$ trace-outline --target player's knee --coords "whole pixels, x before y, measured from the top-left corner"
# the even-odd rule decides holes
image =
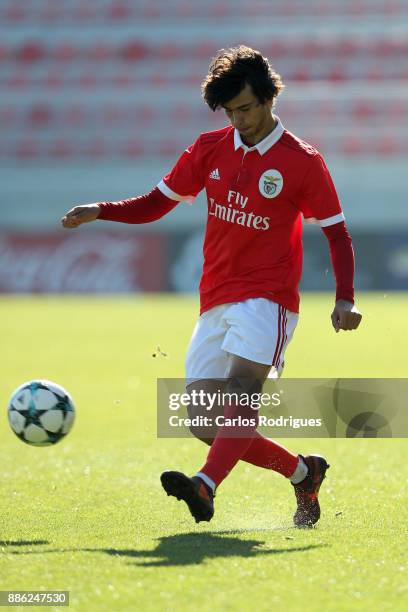
[[[208,425],[208,422],[204,419],[208,419],[207,415],[202,414],[202,409],[196,408],[193,406],[188,406],[188,418],[190,419],[189,430],[192,434],[195,437],[210,447],[216,434],[212,427]]]
[[[258,424],[259,400],[262,392],[263,380],[249,371],[244,370],[237,375],[233,373],[229,378],[226,388],[226,398],[229,396],[230,400],[225,409],[225,416],[231,419],[241,419],[242,422],[249,419],[249,422]]]
[[[232,373],[229,378],[227,383],[226,390],[229,393],[234,393],[238,395],[238,396],[243,395],[251,396],[252,394],[261,393],[263,384],[263,380],[259,377],[248,371],[241,374],[236,374]]]

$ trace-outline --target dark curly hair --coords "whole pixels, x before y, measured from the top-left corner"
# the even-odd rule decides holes
[[[260,52],[243,45],[236,47],[219,50],[217,54],[211,61],[208,73],[201,86],[202,96],[209,107],[214,111],[239,94],[248,82],[254,93],[261,104],[277,97],[284,87],[280,75],[274,71],[267,58],[262,56]]]

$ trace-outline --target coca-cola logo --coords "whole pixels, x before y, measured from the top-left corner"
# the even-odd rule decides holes
[[[15,292],[70,292],[81,293],[130,292],[144,289],[146,284],[146,276],[144,268],[149,260],[149,238],[145,236],[131,236],[121,233],[113,234],[101,232],[64,235],[60,234],[34,235],[0,235],[0,291]],[[150,268],[156,267],[150,263]]]

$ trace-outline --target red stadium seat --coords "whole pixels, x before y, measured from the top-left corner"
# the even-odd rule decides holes
[[[408,103],[405,101],[395,100],[397,101],[392,101],[386,106],[387,120],[389,121],[396,122],[394,123],[404,122],[404,125],[408,123],[407,118],[408,120]]]
[[[320,42],[316,40],[311,39],[303,42],[299,51],[299,57],[304,58],[312,58],[321,57],[322,50],[322,46]]]
[[[295,15],[299,12],[296,3],[292,0],[287,0],[282,4],[281,15],[287,17],[291,17]]]
[[[275,59],[285,56],[287,53],[287,48],[285,43],[281,41],[275,40],[266,45],[265,52],[264,52],[270,59],[273,64],[277,60]]]
[[[130,74],[126,73],[122,73],[117,75],[113,78],[113,85],[119,89],[129,89],[132,85],[132,78]]]
[[[22,4],[13,3],[8,6],[4,12],[4,18],[3,16],[5,22],[25,22],[28,18],[28,14],[27,7]]]
[[[178,140],[168,139],[163,139],[162,141],[158,142],[155,148],[155,154],[171,157],[176,157],[180,155],[185,148],[187,144],[181,145]]]
[[[21,72],[21,71],[14,74],[8,79],[6,84],[7,88],[14,90],[19,90],[27,88],[29,81],[28,76],[26,72]]]
[[[155,118],[155,112],[154,108],[150,105],[142,105],[135,107],[134,111],[132,114],[136,122],[142,125],[147,125],[151,123]]]
[[[65,122],[69,125],[75,126],[79,126],[86,125],[87,115],[86,111],[83,106],[77,104],[68,107],[65,112],[65,117],[64,115]]]
[[[337,64],[330,69],[327,78],[331,81],[337,82],[341,82],[347,80],[347,75],[346,70],[343,64]]]
[[[386,136],[379,139],[375,148],[375,152],[381,155],[386,156],[390,156],[394,155],[398,153],[398,146],[396,140],[393,136]]]
[[[367,80],[374,81],[381,81],[385,78],[387,73],[384,70],[383,66],[377,63],[374,65],[366,72],[365,77]]]
[[[6,46],[1,44],[0,45],[0,62],[6,60],[7,58],[9,53]]]
[[[355,136],[349,136],[341,143],[340,147],[341,153],[348,155],[352,155],[361,154],[363,150],[363,142],[361,137]]]
[[[16,108],[13,106],[7,106],[5,107],[0,107],[0,125],[4,125],[5,128],[10,126],[14,124],[17,118],[18,114]]]
[[[49,156],[57,158],[66,158],[74,156],[74,147],[72,143],[67,140],[63,138],[58,138],[52,142],[47,152]]]
[[[79,85],[84,88],[89,89],[93,89],[97,86],[98,82],[98,75],[94,72],[85,72],[87,73],[82,74],[79,79]]]
[[[21,46],[22,47],[17,48],[15,55],[17,60],[23,62],[37,62],[42,60],[46,57],[47,53],[45,48],[41,42],[37,41],[28,41]]]
[[[151,77],[150,82],[151,83],[153,87],[161,87],[159,88],[166,87],[169,83],[169,79],[167,75],[161,72],[160,73],[158,72]]]
[[[142,141],[138,139],[133,139],[120,146],[119,150],[119,154],[125,157],[132,158],[140,157],[147,154],[148,152],[145,147]]]
[[[27,117],[27,121],[30,126],[38,128],[41,128],[48,125],[53,122],[54,114],[52,108],[48,104],[44,104],[40,103],[33,106],[29,111]]]
[[[347,38],[348,39],[343,39],[339,41],[339,42],[336,46],[336,53],[337,57],[349,57],[353,56],[357,54],[359,50],[359,44],[357,41]]]
[[[330,122],[334,120],[334,119],[341,111],[336,104],[337,103],[330,100],[328,101],[325,100],[319,104],[316,110],[317,115],[319,123],[322,121]]]
[[[151,3],[153,2],[149,2],[145,5],[144,5],[141,11],[141,14],[143,18],[150,19],[152,20],[160,18],[160,7],[156,4]]]
[[[162,60],[169,61],[173,61],[175,58],[182,57],[183,53],[183,49],[173,41],[169,41],[164,43],[157,47],[156,52],[158,57]]]
[[[95,18],[97,18],[99,13],[98,8],[94,6],[90,3],[85,1],[82,1],[74,7],[74,10],[72,16],[75,21],[90,21]],[[72,11],[72,7],[68,7],[71,9]]]
[[[25,160],[31,159],[35,158],[39,156],[39,148],[37,142],[35,138],[26,137],[26,138],[18,143],[15,151],[16,157]]]
[[[71,42],[67,41],[65,42],[60,42],[56,45],[52,51],[52,58],[59,62],[70,62],[74,60],[78,57],[78,48]]]
[[[354,16],[359,16],[363,15],[366,11],[364,3],[364,0],[353,0],[352,2],[348,3],[348,7],[347,7],[350,14]]]
[[[108,151],[107,143],[101,138],[97,138],[88,143],[85,148],[85,152],[86,156],[93,158],[101,158],[106,156]]]
[[[194,7],[192,3],[187,1],[185,2],[180,2],[180,3],[177,8],[177,15],[183,18],[190,17],[195,14],[194,13]]]
[[[262,2],[259,2],[255,0],[248,3],[245,3],[242,9],[243,10],[244,10],[246,15],[250,17],[254,17],[258,16],[262,17],[264,10],[264,6]]]
[[[209,14],[211,18],[218,19],[222,19],[228,16],[231,12],[230,5],[226,2],[218,1],[214,3],[209,7]]]
[[[182,125],[191,120],[192,114],[192,110],[190,105],[184,104],[177,104],[170,112],[170,120]]]
[[[126,119],[126,115],[124,110],[121,106],[111,104],[106,106],[102,110],[101,119],[104,126],[112,126],[120,124]]]
[[[56,1],[55,3],[46,5],[42,11],[40,16],[41,20],[49,23],[56,22],[61,20],[63,16],[63,7],[59,6],[59,5]]]
[[[201,59],[205,59],[207,60],[215,55],[218,49],[218,45],[212,41],[203,41],[196,44],[192,50],[192,56]]]
[[[375,105],[369,101],[363,100],[355,103],[352,109],[352,114],[354,119],[358,121],[371,120],[377,113]]]
[[[103,62],[107,61],[111,57],[113,57],[113,52],[109,44],[105,42],[96,41],[95,43],[88,48],[86,54],[86,58],[92,61],[97,62]]]
[[[320,0],[320,1],[316,3],[316,12],[320,18],[330,14],[333,10],[334,7],[327,2],[327,0]]]
[[[298,67],[297,65],[291,74],[290,72],[290,78],[296,81],[309,81],[311,77],[311,73],[310,68],[306,66],[298,65]]]
[[[64,78],[63,74],[59,71],[52,71],[45,76],[43,80],[44,86],[49,89],[54,89],[52,90],[58,89],[62,87],[64,82]]]
[[[132,17],[132,10],[128,3],[121,1],[117,1],[109,5],[107,9],[107,15],[109,19],[119,20],[126,19]]]
[[[149,51],[145,44],[139,41],[135,40],[133,41],[129,41],[125,43],[120,51],[120,56],[123,60],[128,61],[138,61],[148,57]]]

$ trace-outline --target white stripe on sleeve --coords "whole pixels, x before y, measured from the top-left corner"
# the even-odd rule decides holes
[[[327,227],[341,222],[345,220],[345,216],[344,216],[343,212],[328,218],[322,220],[318,220],[321,227]]]
[[[305,218],[304,217],[304,222],[308,224],[317,224],[321,226],[319,227],[327,227],[336,224],[345,220],[345,217],[343,212],[341,212],[341,213],[325,219],[319,220],[313,217]]]
[[[167,186],[163,180],[161,180],[159,184],[157,186],[160,191],[167,197],[173,200],[178,201],[185,201],[191,204],[195,201],[195,196],[191,195],[184,196],[180,195],[173,191]]]

